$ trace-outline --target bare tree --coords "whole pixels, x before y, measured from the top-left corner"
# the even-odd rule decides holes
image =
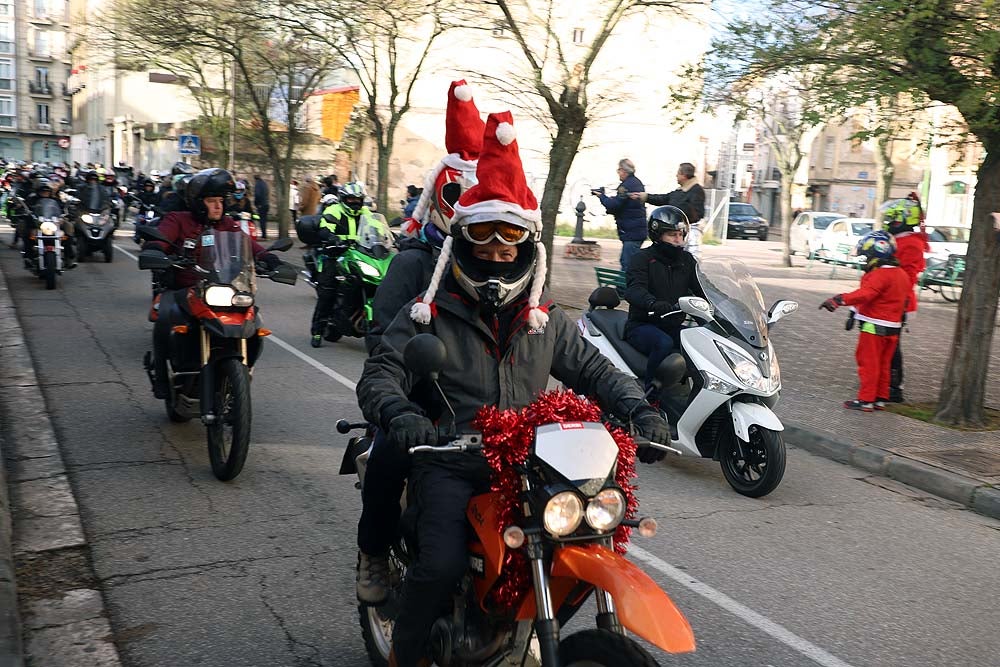
[[[424,72],[428,56],[437,40],[451,25],[447,20],[456,0],[373,0],[362,2],[354,0],[283,0],[280,11],[271,16],[295,33],[327,46],[354,74],[364,95],[363,105],[377,146],[378,160],[377,203],[380,210],[388,210],[389,165],[398,126],[410,108],[414,86]]]

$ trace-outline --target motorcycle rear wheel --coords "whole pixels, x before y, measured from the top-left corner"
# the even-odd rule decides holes
[[[719,456],[721,468],[727,481],[737,493],[754,498],[765,496],[776,488],[783,477],[786,461],[785,447],[780,433],[753,424],[749,431],[750,442],[739,440],[735,434],[721,445]],[[739,455],[742,448],[743,456]]]
[[[57,272],[56,267],[57,263],[55,255],[53,252],[46,252],[43,259],[44,267],[44,274],[45,286],[47,290],[51,290],[55,289]]]
[[[248,453],[251,425],[251,402],[249,372],[246,366],[238,359],[232,358],[220,361],[217,370],[215,402],[217,418],[214,423],[206,426],[209,456],[214,476],[221,481],[229,481],[238,476],[244,465]]]
[[[623,635],[601,629],[589,629],[571,635],[562,640],[559,645],[559,659],[563,667],[658,667],[656,660],[635,641]]]

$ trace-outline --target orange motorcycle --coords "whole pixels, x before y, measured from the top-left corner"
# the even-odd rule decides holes
[[[694,651],[694,635],[682,612],[648,575],[613,549],[612,539],[619,526],[630,526],[646,537],[656,534],[656,522],[649,518],[626,520],[626,494],[615,478],[620,446],[601,422],[548,423],[535,427],[533,441],[523,463],[511,467],[517,478],[517,521],[505,524],[507,501],[496,491],[471,498],[466,514],[473,536],[469,544],[469,570],[454,594],[451,609],[434,623],[430,642],[433,660],[440,667],[459,667],[512,665],[554,667],[579,665],[617,667],[647,667],[658,663],[640,644],[627,635],[626,630],[671,654]],[[378,667],[386,665],[391,646],[391,634],[415,540],[406,531],[405,511],[401,533],[390,553],[390,596],[382,606],[358,605],[362,632],[371,662]],[[446,354],[440,340],[429,334],[419,334],[404,349],[405,364],[413,373],[434,380]],[[357,473],[362,485],[372,437],[370,433],[350,439],[340,473]],[[480,433],[449,437],[444,444],[410,448],[413,455],[481,451],[484,446]],[[597,603],[596,627],[559,638],[561,629],[592,595]],[[340,421],[336,427],[340,433],[367,426]]]

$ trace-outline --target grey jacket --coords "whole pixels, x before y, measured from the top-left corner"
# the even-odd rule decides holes
[[[582,338],[570,318],[554,304],[550,303],[549,322],[543,331],[530,330],[525,319],[527,310],[525,302],[511,306],[520,309],[510,328],[508,344],[501,350],[493,331],[480,317],[477,304],[467,302],[460,296],[440,289],[435,297],[437,313],[428,326],[419,328],[409,317],[409,306],[403,308],[385,330],[378,345],[367,361],[357,387],[359,404],[366,419],[386,429],[393,417],[408,412],[427,412],[427,400],[433,393],[425,386],[415,389],[417,381],[404,366],[403,349],[407,341],[418,333],[429,332],[438,336],[447,348],[448,359],[438,381],[455,412],[457,432],[468,432],[478,410],[485,405],[494,405],[499,409],[520,408],[530,404],[547,385],[550,375],[579,394],[596,397],[602,408],[623,418],[644,398],[636,379],[621,372],[591,344]]]

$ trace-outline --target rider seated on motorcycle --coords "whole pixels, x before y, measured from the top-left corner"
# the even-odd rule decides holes
[[[234,192],[226,199],[226,214],[238,220],[242,213],[249,213],[252,219],[259,219],[249,198],[246,197],[247,189],[246,183],[239,181],[236,184]]]
[[[111,199],[105,187],[100,184],[100,178],[96,171],[90,171],[85,174],[85,184],[78,189],[77,197],[80,199],[80,206],[84,211],[92,213],[99,213],[110,208],[111,203]]]
[[[135,192],[135,196],[145,210],[154,209],[160,204],[160,195],[156,190],[154,182],[148,178],[141,181],[141,189]]]
[[[34,192],[30,193],[25,201],[27,206],[38,215],[40,211],[38,205],[41,200],[51,200],[57,205],[61,217],[65,210],[63,205],[56,196],[52,184],[47,180],[38,180]],[[76,260],[75,241],[72,224],[62,218],[60,223],[63,233],[67,237],[63,244],[67,269],[75,268],[77,264]],[[28,266],[35,257],[36,248],[30,238],[31,230],[26,227],[22,230],[24,246],[23,246],[25,262]],[[25,218],[25,225],[30,224],[30,218]]]
[[[192,252],[197,256],[200,246],[199,241],[206,228],[211,227],[219,231],[242,231],[239,222],[224,214],[224,200],[235,188],[233,177],[223,168],[204,169],[193,176],[186,190],[188,211],[173,211],[164,217],[158,228],[167,241],[147,241],[143,250],[150,249],[173,255]],[[154,394],[156,398],[167,398],[168,393],[166,356],[169,352],[169,339],[171,327],[187,320],[178,303],[188,288],[200,282],[201,276],[192,266],[173,270],[172,284],[175,289],[166,291],[161,295],[159,315],[154,326],[154,348],[153,353],[155,368]],[[251,240],[255,260],[265,264],[270,271],[283,263],[274,253],[269,252],[257,242]],[[194,246],[193,250],[185,247],[186,243]]]
[[[172,212],[188,210],[185,194],[185,189],[194,174],[194,169],[188,163],[178,162],[173,165],[170,175],[165,177],[169,186],[161,190],[161,199],[160,208],[163,215]]]
[[[412,304],[409,317],[399,315],[391,321],[365,367],[356,389],[365,418],[383,430],[389,443],[403,451],[416,445],[438,445],[439,427],[454,426],[454,433],[470,433],[472,421],[481,407],[489,404],[502,410],[527,406],[546,386],[551,375],[582,395],[595,396],[604,409],[625,419],[630,414],[641,435],[660,443],[670,437],[666,421],[645,401],[635,380],[616,369],[597,349],[580,337],[571,319],[542,293],[546,269],[544,246],[539,242],[541,225],[538,203],[525,182],[510,112],[489,115],[477,170],[478,182],[457,201],[450,239],[446,240],[426,293]],[[389,665],[425,665],[426,645],[432,624],[449,600],[468,567],[466,509],[471,496],[489,490],[490,476],[486,460],[479,454],[454,453],[413,457],[408,489],[416,510],[415,533],[419,551],[408,568],[394,630]],[[402,351],[413,335],[430,331],[443,341],[449,355],[437,381],[455,414],[454,418],[405,366]],[[372,565],[388,573],[385,554],[371,556]],[[643,448],[643,461],[662,458],[656,449]]]
[[[648,358],[644,380],[647,390],[655,376],[655,371],[679,341],[679,333],[685,318],[683,313],[667,314],[678,309],[678,301],[681,297],[694,295],[704,296],[696,275],[696,259],[683,249],[689,226],[686,215],[679,208],[667,205],[655,209],[650,216],[647,228],[652,245],[639,251],[633,256],[626,274],[625,298],[630,306],[624,334],[626,341]]]
[[[339,201],[330,205],[322,212],[319,227],[319,237],[322,245],[333,244],[343,241],[356,241],[358,228],[363,218],[367,224],[374,226],[381,225],[364,204],[364,190],[360,183],[352,182],[342,186],[340,190]],[[318,297],[311,323],[311,345],[315,348],[321,347],[323,335],[330,317],[346,317],[350,310],[349,303],[351,287],[346,281],[338,281],[338,267],[333,258],[327,257],[322,263],[322,268],[318,277]],[[350,326],[345,322],[338,325],[337,328],[346,329]]]

